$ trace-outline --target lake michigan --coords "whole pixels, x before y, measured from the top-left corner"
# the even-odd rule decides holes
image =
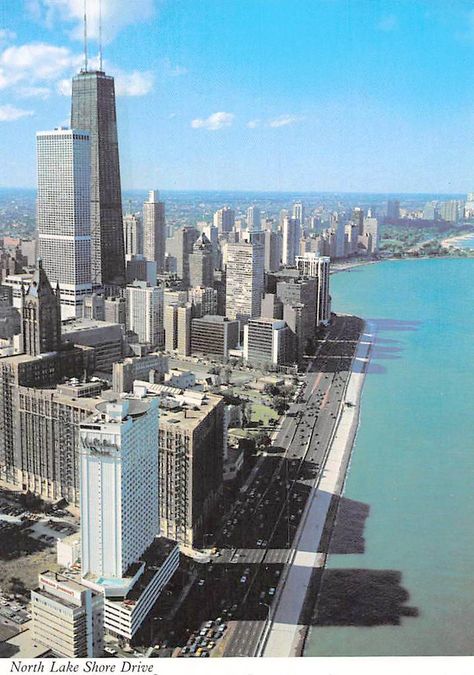
[[[305,656],[446,655],[473,655],[472,630],[474,619],[474,527],[474,259],[447,258],[382,262],[331,276],[333,310],[357,315],[373,322],[377,337],[363,391],[360,422],[339,515],[314,620],[305,649]]]

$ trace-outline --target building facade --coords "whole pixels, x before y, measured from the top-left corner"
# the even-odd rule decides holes
[[[109,292],[115,292],[116,288],[125,286],[125,261],[123,231],[119,155],[116,114],[114,79],[101,71],[82,70],[72,81],[71,128],[89,132],[91,152],[91,186],[90,190],[91,208],[91,264],[92,282],[94,287],[102,286]]]
[[[260,316],[261,302],[264,290],[264,248],[261,243],[228,243],[227,248],[226,293],[226,314],[229,319],[245,322],[251,317]]]
[[[67,576],[47,571],[39,574],[37,587],[31,594],[32,633],[34,642],[38,642],[54,652],[57,656],[69,658],[102,657],[104,645],[103,638],[104,629],[103,622],[103,596]]]
[[[196,318],[192,320],[191,336],[191,354],[215,357],[223,361],[228,360],[229,350],[237,348],[239,341],[239,322],[235,320],[230,320],[226,317],[217,315],[207,315],[200,318]]]
[[[144,281],[138,281],[126,287],[127,309],[127,328],[137,334],[140,343],[147,344],[154,348],[163,349],[164,345],[163,289],[156,286],[148,286]]]
[[[155,261],[157,265],[157,274],[163,274],[165,269],[166,230],[165,209],[164,202],[160,201],[158,190],[151,190],[149,194],[148,200],[144,202],[143,209],[143,221],[144,243],[143,252],[146,258],[151,261]]]
[[[57,129],[37,133],[37,169],[38,181],[37,204],[37,221],[39,245],[39,252],[45,270],[50,280],[54,285],[59,284],[61,295],[61,307],[62,319],[81,316],[84,297],[92,292],[91,261],[91,209],[90,194],[91,172],[90,138],[88,133],[76,130]]]

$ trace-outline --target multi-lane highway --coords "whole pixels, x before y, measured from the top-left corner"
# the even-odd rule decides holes
[[[273,452],[261,458],[217,532],[215,544],[221,554],[208,565],[195,565],[196,582],[170,625],[163,624],[163,637],[172,646],[184,646],[198,630],[203,622],[222,617],[229,626],[218,652],[225,656],[255,656],[287,561],[293,540],[314,480],[324,471],[324,461],[363,323],[355,317],[337,317],[320,346],[316,357],[310,360],[297,399],[291,406],[273,442]]]

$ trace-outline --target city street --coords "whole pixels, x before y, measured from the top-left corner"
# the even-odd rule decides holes
[[[164,639],[168,647],[183,647],[204,622],[221,617],[229,624],[228,638],[224,632],[220,656],[254,656],[256,652],[285,568],[295,534],[314,480],[324,472],[324,461],[362,325],[356,317],[337,317],[330,329],[316,356],[308,361],[308,369],[296,400],[290,407],[272,444],[281,450],[259,458],[249,480],[241,489],[236,500],[215,535],[215,545],[221,554],[206,565],[194,563],[195,583],[170,624],[163,623],[160,641]]]

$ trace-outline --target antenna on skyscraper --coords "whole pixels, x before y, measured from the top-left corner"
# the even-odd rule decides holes
[[[88,64],[87,43],[87,0],[84,0],[84,18],[83,16],[84,22],[84,69],[87,73],[88,68]]]
[[[102,46],[102,5],[101,0],[99,0],[99,70],[102,71],[103,69]]]

